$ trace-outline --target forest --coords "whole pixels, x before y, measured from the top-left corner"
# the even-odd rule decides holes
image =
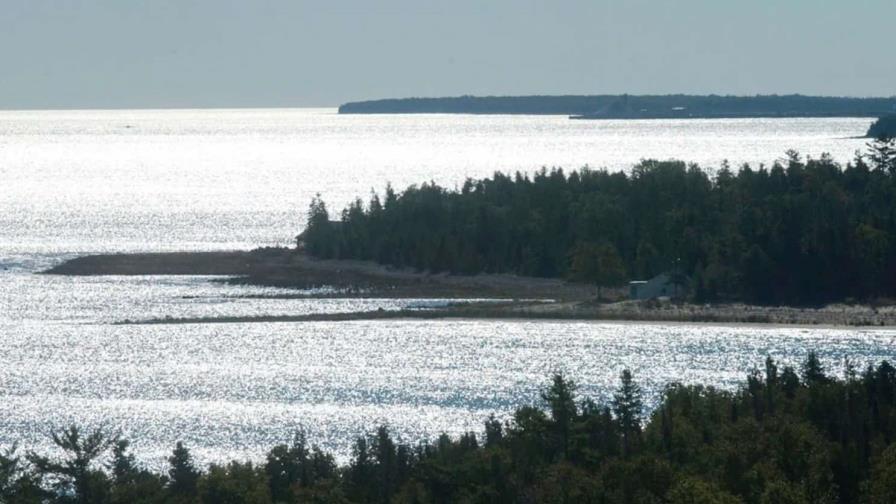
[[[643,160],[629,171],[543,169],[532,175],[499,173],[449,190],[431,182],[412,186],[399,193],[388,186],[382,196],[374,192],[367,203],[357,198],[335,220],[319,196],[312,201],[301,243],[307,253],[320,258],[363,259],[422,271],[473,274],[485,272],[562,278],[611,286],[672,271],[690,286],[688,293],[697,302],[743,301],[758,304],[816,305],[836,301],[872,301],[896,296],[896,152],[892,138],[871,141],[868,150],[843,167],[828,156],[807,159],[792,151],[770,165],[706,168],[680,161]]]
[[[876,98],[830,97],[795,95],[725,96],[715,95],[680,95],[576,95],[554,96],[467,96],[436,98],[415,98],[387,99],[344,103],[339,108],[339,114],[388,113],[427,113],[563,115],[584,115],[589,117],[610,119],[633,118],[700,117],[875,117],[896,111],[896,97]]]
[[[896,137],[896,114],[892,114],[890,115],[884,116],[875,121],[870,127],[866,136],[870,138],[884,139]]]
[[[234,461],[200,468],[185,445],[177,442],[163,474],[147,470],[136,461],[128,441],[103,430],[85,431],[74,426],[52,434],[58,453],[52,457],[11,447],[0,453],[0,502],[11,504],[38,503],[306,503],[478,503],[555,502],[707,504],[896,503],[896,369],[886,361],[859,369],[847,359],[838,377],[827,371],[815,353],[809,353],[798,369],[767,359],[761,369],[754,369],[734,392],[708,386],[669,384],[657,405],[648,413],[641,390],[630,371],[623,371],[613,397],[604,403],[578,396],[575,382],[558,373],[545,385],[538,403],[518,408],[507,421],[488,417],[482,431],[410,445],[395,438],[384,425],[355,440],[348,464],[336,465],[333,456],[310,444],[300,431],[291,442],[271,448],[262,462]]]

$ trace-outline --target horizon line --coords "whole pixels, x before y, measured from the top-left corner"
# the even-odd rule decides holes
[[[353,99],[336,104],[324,105],[215,105],[211,106],[195,105],[180,105],[162,106],[158,105],[112,106],[83,106],[15,107],[0,106],[0,112],[61,111],[94,111],[153,110],[233,110],[296,109],[337,109],[343,105],[354,103],[399,100],[429,100],[475,98],[535,98],[594,97],[619,96],[642,97],[728,97],[745,98],[768,97],[792,97],[858,99],[896,99],[896,94],[888,96],[882,95],[859,95],[807,94],[798,92],[784,93],[758,93],[754,94],[718,93],[678,93],[604,93],[582,94],[563,93],[557,94],[474,94],[414,96],[369,98]]]

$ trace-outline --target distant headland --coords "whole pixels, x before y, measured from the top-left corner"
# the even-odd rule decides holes
[[[573,119],[648,119],[671,118],[740,118],[763,117],[878,117],[896,112],[896,97],[861,98],[851,97],[830,97],[795,95],[722,96],[718,95],[566,95],[562,96],[468,96],[437,98],[405,98],[350,102],[339,106],[339,114],[407,114],[416,113],[463,114],[566,115]]]

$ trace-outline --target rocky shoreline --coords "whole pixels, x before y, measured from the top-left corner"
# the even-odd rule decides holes
[[[262,248],[250,251],[144,253],[91,255],[72,259],[43,272],[48,274],[84,276],[101,275],[216,275],[233,277],[226,280],[230,283],[305,290],[326,287],[332,290],[334,294],[323,294],[316,297],[416,298],[480,298],[577,300],[586,299],[593,295],[595,288],[554,279],[521,277],[512,275],[477,275],[473,276],[420,273],[410,269],[393,268],[366,261],[342,260],[317,260],[293,249],[277,248]],[[285,293],[284,297],[295,297]]]
[[[526,302],[511,302],[503,304],[487,303],[460,304],[438,309],[388,310],[341,313],[324,313],[301,315],[270,315],[235,317],[166,318],[135,321],[127,320],[118,323],[126,325],[167,324],[313,322],[400,319],[419,319],[424,320],[447,319],[560,320],[601,321],[612,322],[703,323],[749,325],[851,327],[880,328],[896,325],[896,308],[877,309],[861,306],[832,305],[822,308],[759,307],[746,305],[698,305],[683,303],[661,303],[652,307],[636,302],[619,302],[588,306],[588,303],[564,303],[548,302],[541,304]]]
[[[298,289],[331,288],[333,292],[317,294],[310,297],[505,299],[513,301],[481,303],[458,303],[444,308],[284,316],[218,317],[187,319],[168,318],[142,321],[124,321],[120,323],[148,323],[155,324],[190,323],[335,321],[407,318],[536,319],[769,324],[786,325],[866,326],[871,327],[896,326],[896,306],[837,304],[819,307],[755,306],[738,303],[700,304],[665,301],[637,301],[623,300],[625,292],[621,289],[609,293],[615,301],[598,303],[593,299],[595,291],[592,287],[560,280],[501,275],[479,275],[471,276],[421,273],[411,270],[391,268],[363,261],[317,260],[291,249],[267,248],[248,251],[150,253],[94,255],[72,259],[48,270],[43,274],[72,275],[212,275],[227,276],[226,282]],[[301,294],[287,294],[282,297],[297,297]]]

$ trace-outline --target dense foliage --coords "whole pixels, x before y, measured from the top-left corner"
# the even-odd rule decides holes
[[[387,99],[346,103],[339,107],[339,113],[453,113],[476,114],[561,114],[565,115],[596,114],[606,118],[668,117],[673,114],[694,117],[876,117],[896,110],[896,97],[876,98],[825,97],[793,95],[726,96],[710,95],[568,95],[564,96],[462,96],[458,97]]]
[[[11,504],[45,502],[113,503],[368,502],[378,503],[519,502],[676,503],[896,503],[896,369],[886,362],[859,372],[847,362],[841,380],[826,374],[815,354],[810,354],[799,372],[767,359],[763,371],[755,370],[739,390],[728,392],[702,386],[669,385],[658,407],[646,417],[639,388],[628,371],[622,372],[621,383],[608,405],[577,397],[575,383],[557,374],[541,396],[541,405],[521,407],[508,422],[487,419],[483,435],[469,433],[455,439],[443,436],[434,442],[411,446],[395,441],[385,426],[356,441],[349,465],[338,467],[331,456],[311,446],[300,432],[291,444],[274,447],[262,463],[232,462],[199,470],[186,447],[178,443],[170,457],[166,475],[150,472],[136,464],[128,443],[98,431],[85,435],[74,426],[52,437],[62,456],[53,458],[11,449],[0,455],[0,501]]]
[[[673,269],[690,278],[697,301],[738,299],[756,303],[813,304],[848,298],[865,299],[896,295],[896,161],[890,141],[873,143],[870,155],[843,167],[826,156],[803,161],[796,152],[769,167],[709,170],[677,161],[643,161],[627,173],[585,169],[566,174],[562,169],[542,170],[532,176],[495,174],[492,178],[466,181],[461,189],[448,190],[432,183],[409,187],[399,195],[388,187],[382,200],[375,194],[366,205],[359,199],[342,212],[341,222],[333,222],[319,197],[311,205],[304,241],[307,252],[319,257],[364,259],[436,272],[471,273],[488,272],[587,279],[586,270],[595,283],[613,284],[624,278],[644,279]]]
[[[875,121],[870,127],[867,133],[867,137],[880,139],[887,138],[896,138],[896,114],[886,116],[882,117]]]

